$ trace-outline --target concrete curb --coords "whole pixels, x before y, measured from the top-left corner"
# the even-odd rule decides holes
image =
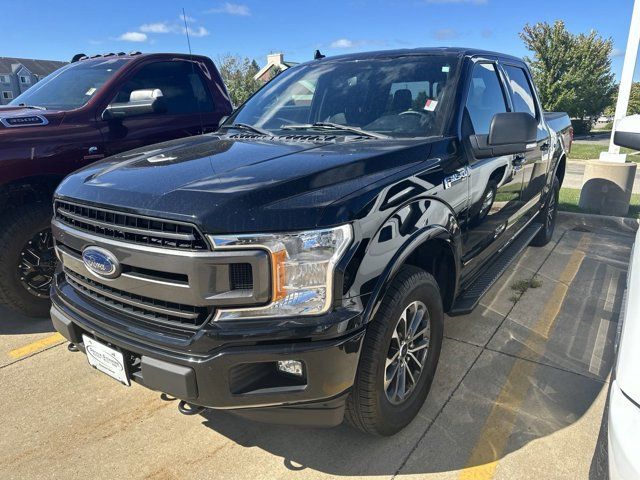
[[[579,225],[583,225],[586,227],[601,227],[624,231],[627,234],[635,236],[637,231],[640,231],[640,220],[626,217],[621,217],[584,213],[577,213],[573,212],[559,211],[558,214],[558,218],[563,220],[572,222]]]

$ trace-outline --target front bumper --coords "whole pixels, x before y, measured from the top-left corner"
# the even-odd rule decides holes
[[[612,480],[628,480],[640,478],[640,458],[637,453],[640,445],[640,406],[636,404],[625,395],[618,385],[617,381],[614,380],[611,387],[609,402],[608,425],[609,475]]]
[[[193,404],[216,409],[228,409],[251,419],[301,425],[331,426],[341,423],[344,412],[344,402],[354,381],[364,334],[363,329],[341,337],[328,340],[288,342],[247,346],[226,346],[205,355],[163,349],[155,345],[140,343],[137,339],[103,327],[89,316],[72,309],[53,294],[51,316],[55,329],[84,352],[82,334],[87,335],[121,350],[125,355],[132,380],[153,390],[163,392]],[[304,363],[304,379],[299,379],[277,371],[275,365],[278,360],[298,360]]]

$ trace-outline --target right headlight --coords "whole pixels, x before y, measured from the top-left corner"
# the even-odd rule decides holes
[[[335,265],[344,253],[352,240],[352,230],[350,225],[343,225],[338,227],[293,233],[271,234],[217,235],[208,236],[215,249],[260,248],[268,250],[271,258],[272,280],[272,301],[269,305],[262,307],[230,309],[220,309],[215,317],[215,321],[235,319],[317,315],[327,312],[331,306],[334,270]]]

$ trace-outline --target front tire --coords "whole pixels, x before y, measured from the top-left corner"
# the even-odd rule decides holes
[[[346,419],[349,424],[367,433],[384,436],[393,435],[410,423],[423,405],[431,386],[439,358],[443,335],[443,307],[439,287],[433,276],[417,267],[403,266],[392,282],[377,313],[367,328],[357,374],[352,392],[347,401]]]
[[[0,218],[0,243],[3,247],[0,251],[0,302],[15,311],[31,317],[47,317],[50,308],[49,291],[56,263],[50,226],[52,212],[50,204],[39,202],[16,207]]]
[[[552,239],[555,228],[557,215],[557,211],[559,199],[560,183],[557,177],[554,177],[553,184],[546,203],[540,214],[542,217],[542,228],[531,242],[532,246],[542,247],[548,244]]]

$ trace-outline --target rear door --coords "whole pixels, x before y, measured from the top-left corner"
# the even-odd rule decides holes
[[[533,150],[517,155],[515,161],[522,162],[523,176],[523,190],[522,194],[523,208],[523,213],[533,214],[538,211],[537,207],[541,199],[542,192],[546,182],[546,177],[550,162],[550,137],[549,132],[544,122],[543,115],[536,98],[529,73],[524,66],[513,63],[502,63],[506,76],[514,112],[527,112],[537,119],[538,123],[536,146]]]
[[[102,121],[102,131],[106,142],[107,154],[111,155],[143,146],[168,140],[214,131],[217,127],[218,114],[215,110],[215,105],[199,67],[194,63],[180,59],[161,61],[153,61],[145,63],[121,84],[111,102],[128,102],[132,91],[146,89],[158,89],[162,91],[166,112],[141,115],[114,121]]]
[[[482,159],[475,158],[468,139],[472,136],[487,137],[494,114],[504,113],[510,110],[508,95],[496,61],[488,60],[479,60],[472,67],[461,130],[469,161],[469,216],[465,232],[464,251],[463,261],[469,266],[471,271],[483,264],[483,260],[492,254],[511,237],[519,222],[519,213],[522,207],[522,198],[523,170],[513,163],[513,155],[507,155]]]

